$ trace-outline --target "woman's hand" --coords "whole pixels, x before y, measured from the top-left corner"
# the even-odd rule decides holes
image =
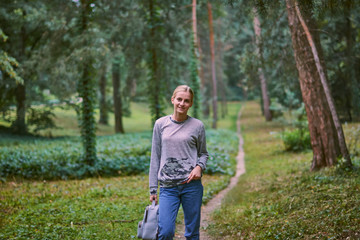
[[[150,202],[155,201],[156,205],[157,203],[157,195],[150,195]]]
[[[193,180],[197,180],[201,179],[202,173],[202,169],[198,164],[191,172],[189,176],[187,181],[185,182],[187,183],[191,182]]]

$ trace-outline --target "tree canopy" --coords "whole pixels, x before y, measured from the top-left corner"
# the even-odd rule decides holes
[[[270,120],[269,114],[275,118],[286,112],[302,108],[304,91],[300,86],[298,77],[302,70],[296,60],[292,38],[294,34],[289,27],[288,13],[285,1],[248,1],[244,0],[218,1],[198,1],[195,6],[189,2],[152,0],[147,2],[137,1],[96,1],[84,0],[62,1],[37,0],[33,1],[5,0],[0,3],[0,88],[1,92],[0,105],[2,120],[10,122],[14,132],[26,133],[30,124],[43,124],[42,128],[51,127],[51,110],[55,103],[68,103],[79,112],[79,123],[83,130],[84,139],[94,138],[96,126],[94,115],[98,107],[104,120],[109,111],[115,111],[118,124],[115,132],[125,132],[120,119],[130,113],[129,101],[146,101],[152,113],[152,123],[164,113],[174,88],[180,84],[194,85],[197,102],[201,102],[194,113],[200,118],[214,117],[215,124],[217,119],[216,100],[223,101],[222,114],[226,113],[226,100],[262,99],[264,115]],[[360,62],[360,27],[359,4],[355,1],[308,1],[295,1],[316,28],[312,34],[318,35],[321,62],[326,68],[327,81],[340,121],[358,121],[360,117],[360,75],[358,66]],[[48,105],[46,111],[35,107],[39,103]],[[194,33],[194,8],[196,15],[196,37]],[[211,25],[209,19],[208,6],[211,6]],[[46,124],[35,119],[48,119]],[[89,148],[96,148],[94,141]],[[261,87],[266,79],[266,88]],[[107,119],[99,122],[107,123]]]

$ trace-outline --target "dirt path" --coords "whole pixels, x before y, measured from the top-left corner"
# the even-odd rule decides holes
[[[243,150],[243,139],[241,135],[241,127],[240,123],[241,109],[238,114],[237,121],[237,132],[239,139],[239,147],[238,154],[236,158],[237,162],[236,174],[231,179],[229,184],[226,188],[221,191],[206,204],[202,208],[201,224],[200,233],[200,240],[209,240],[214,239],[207,234],[206,230],[211,221],[210,214],[216,209],[220,207],[222,201],[225,196],[237,183],[240,176],[245,173],[244,151]],[[175,238],[173,239],[185,239],[184,234],[184,228],[185,228],[183,224],[177,224]]]

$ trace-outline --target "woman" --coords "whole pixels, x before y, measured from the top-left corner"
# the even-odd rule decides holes
[[[208,157],[206,146],[205,129],[203,123],[199,120],[191,117],[187,115],[188,109],[192,106],[194,93],[190,87],[186,85],[180,85],[174,91],[171,100],[174,108],[173,114],[158,119],[155,123],[153,133],[151,159],[149,175],[150,201],[157,200],[157,194],[158,182],[160,185],[159,204],[159,240],[168,239],[173,239],[175,231],[175,221],[181,202],[184,213],[185,227],[185,235],[186,239],[199,239],[200,217],[203,192],[203,187],[201,181],[202,172],[205,170]]]

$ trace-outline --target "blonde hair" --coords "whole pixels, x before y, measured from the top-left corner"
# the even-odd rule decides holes
[[[173,93],[172,98],[172,99],[175,98],[176,94],[179,92],[189,92],[191,96],[191,102],[193,102],[194,94],[193,90],[188,86],[186,85],[180,85],[176,87]]]

